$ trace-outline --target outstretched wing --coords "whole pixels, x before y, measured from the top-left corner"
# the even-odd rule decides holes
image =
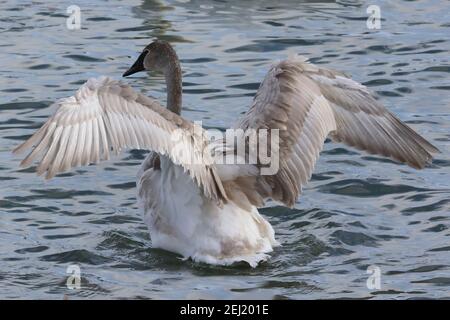
[[[417,168],[421,168],[432,159],[431,153],[438,152],[436,148],[398,119],[372,97],[367,88],[337,72],[319,68],[296,55],[273,66],[262,83],[249,110],[237,126],[243,129],[279,129],[279,171],[273,175],[260,175],[253,178],[251,191],[246,192],[248,199],[255,205],[262,205],[267,197],[292,207],[301,192],[301,187],[310,179],[316,161],[326,138],[330,134],[333,139],[370,152],[387,156]]]
[[[334,141],[343,142],[358,149],[385,156],[406,164],[417,169],[421,169],[432,160],[432,154],[440,151],[390,112],[378,101],[374,97],[366,87],[338,73],[327,70],[317,68],[309,73],[309,77],[314,80],[320,88],[322,93],[332,106],[337,128],[330,136]]]
[[[148,149],[166,155],[176,164],[182,166],[197,183],[207,197],[220,201],[226,198],[221,182],[208,152],[206,136],[201,128],[197,128],[190,122],[163,107],[155,100],[135,92],[128,85],[105,77],[90,79],[71,97],[58,101],[56,113],[35,133],[26,141],[16,148],[13,152],[20,152],[33,146],[35,147],[22,162],[21,166],[29,166],[33,160],[41,158],[36,172],[40,175],[46,173],[46,178],[52,178],[55,174],[66,171],[75,166],[86,165],[109,159],[111,149],[118,154],[123,148]]]

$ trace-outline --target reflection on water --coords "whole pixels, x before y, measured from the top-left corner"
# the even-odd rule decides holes
[[[269,1],[109,1],[103,7],[81,0],[82,30],[70,31],[65,28],[66,9],[70,1],[0,2],[4,17],[1,21],[0,81],[0,179],[3,183],[0,195],[0,296],[6,298],[62,298],[64,294],[74,297],[118,298],[123,297],[148,298],[381,298],[448,297],[450,263],[449,228],[450,194],[449,171],[450,137],[449,94],[449,4],[438,1],[378,1],[382,11],[382,29],[374,32],[366,28],[368,1],[284,1],[282,5]],[[286,57],[290,51],[308,56],[315,63],[344,71],[377,92],[387,106],[441,149],[442,153],[427,170],[417,171],[376,156],[370,156],[338,144],[326,143],[312,180],[294,209],[272,206],[261,210],[274,226],[282,246],[275,251],[271,260],[255,269],[242,265],[222,267],[195,264],[163,251],[153,249],[136,203],[134,177],[146,152],[132,150],[108,162],[72,171],[47,182],[34,176],[34,168],[18,169],[18,159],[9,151],[33,132],[51,112],[47,107],[52,101],[72,94],[87,78],[104,74],[118,79],[141,49],[155,37],[167,40],[174,44],[182,61],[184,86],[184,115],[190,119],[202,120],[206,127],[227,128],[246,110],[272,61]],[[127,80],[133,87],[165,101],[162,76],[142,74]],[[80,264],[82,274],[82,290],[69,292],[65,286],[66,268],[71,263]],[[366,287],[368,265],[380,266],[382,288],[370,290]]]

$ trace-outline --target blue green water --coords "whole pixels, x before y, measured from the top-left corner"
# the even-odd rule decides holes
[[[271,299],[364,298],[372,299],[449,298],[450,274],[450,79],[450,2],[443,1],[375,1],[381,7],[381,30],[369,30],[366,25],[368,1],[284,1],[282,5],[272,1],[102,1],[72,0],[68,1],[0,1],[0,298],[104,298],[168,298]],[[174,45],[182,61],[184,94],[184,117],[202,121],[206,127],[227,128],[248,108],[261,80],[274,60],[285,58],[289,52],[297,52],[310,58],[314,63],[346,72],[375,91],[386,106],[443,151],[427,169],[418,171],[382,158],[365,154],[340,144],[326,143],[311,181],[293,210],[272,205],[260,210],[273,225],[282,247],[276,249],[270,261],[254,269],[245,266],[217,267],[182,261],[176,255],[151,248],[151,241],[136,204],[135,175],[146,152],[131,150],[107,162],[71,171],[47,182],[34,174],[34,168],[18,168],[20,157],[11,155],[11,149],[31,134],[52,113],[47,107],[54,100],[71,95],[87,78],[102,75],[118,78],[129,67],[143,47],[156,38],[168,40]],[[125,80],[135,88],[165,101],[164,82],[161,76],[142,73]],[[66,8],[74,3],[81,8],[81,30],[68,30],[66,26]],[[81,289],[69,290],[66,286],[66,267],[75,263],[81,267]],[[380,289],[366,287],[368,265],[378,266],[381,272]]]

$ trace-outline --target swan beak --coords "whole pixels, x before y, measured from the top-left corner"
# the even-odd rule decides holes
[[[141,71],[143,71],[145,70],[144,63],[144,59],[146,55],[148,52],[146,49],[145,51],[141,53],[137,60],[135,62],[122,76],[125,77]]]

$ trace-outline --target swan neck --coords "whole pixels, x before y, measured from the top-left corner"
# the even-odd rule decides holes
[[[177,57],[175,56],[171,60],[165,73],[165,77],[167,89],[167,108],[171,111],[177,114],[181,114],[182,100],[182,77],[181,68]]]

